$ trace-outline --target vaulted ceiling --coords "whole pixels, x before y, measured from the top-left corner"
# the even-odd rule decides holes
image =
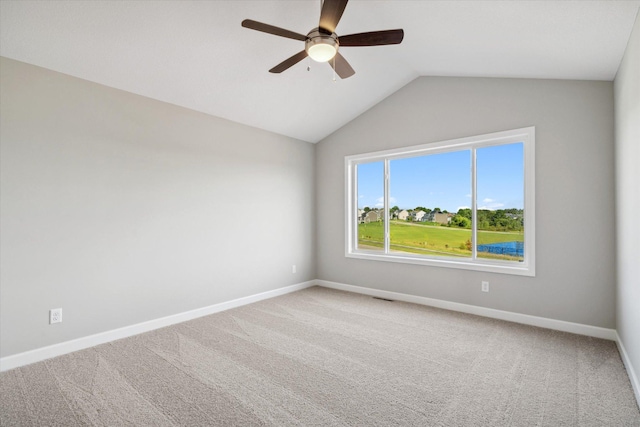
[[[267,70],[304,48],[302,42],[241,28],[241,20],[248,18],[305,34],[319,23],[320,0],[192,1],[27,1],[3,0],[0,4],[0,55],[91,81],[310,142],[319,141],[418,76],[464,76],[563,79],[613,80],[630,36],[640,1],[485,1],[351,0],[338,26],[337,35],[403,27],[406,37],[401,45],[359,48],[345,47],[340,50],[357,72],[352,78],[334,81],[330,66],[304,60],[282,74],[270,74]]]

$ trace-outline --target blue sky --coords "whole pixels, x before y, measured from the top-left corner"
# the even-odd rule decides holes
[[[466,150],[402,159],[391,160],[390,165],[391,178],[390,197],[390,207],[396,205],[403,209],[410,209],[420,206],[432,209],[436,207],[456,213],[458,209],[471,206],[471,150]],[[523,143],[512,144],[481,148],[477,149],[477,204],[479,209],[490,209],[523,208],[523,190],[524,186],[523,163]],[[358,165],[358,208],[371,207],[383,207],[383,161]]]

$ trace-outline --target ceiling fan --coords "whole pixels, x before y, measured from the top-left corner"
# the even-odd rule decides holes
[[[377,31],[353,34],[338,37],[335,30],[349,0],[323,0],[321,9],[319,26],[313,29],[306,35],[301,34],[277,27],[248,19],[242,20],[242,26],[251,29],[275,35],[305,42],[305,48],[268,71],[272,73],[281,73],[302,60],[308,56],[318,62],[328,62],[342,80],[351,76],[356,72],[338,51],[339,47],[372,46],[398,44],[402,42],[405,32],[401,29]]]

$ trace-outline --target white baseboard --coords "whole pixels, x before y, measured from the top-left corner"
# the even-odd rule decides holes
[[[539,327],[616,341],[616,330],[534,316],[482,307],[401,293],[374,289],[321,280],[315,280],[318,286],[336,289],[394,300],[403,301],[471,314]]]
[[[315,285],[316,281],[309,281],[292,285],[261,293],[181,313],[144,322],[121,328],[92,335],[40,348],[17,354],[0,358],[0,372],[37,362],[76,351],[157,329],[234,308],[304,289]]]
[[[624,365],[627,371],[638,405],[640,406],[640,382],[627,353],[623,343],[620,337],[616,331],[616,342]]]

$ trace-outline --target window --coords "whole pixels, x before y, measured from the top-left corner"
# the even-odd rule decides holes
[[[345,157],[347,194],[346,225],[346,257],[428,265],[535,276],[534,191],[534,159],[535,129],[531,127],[515,130],[380,152]]]

